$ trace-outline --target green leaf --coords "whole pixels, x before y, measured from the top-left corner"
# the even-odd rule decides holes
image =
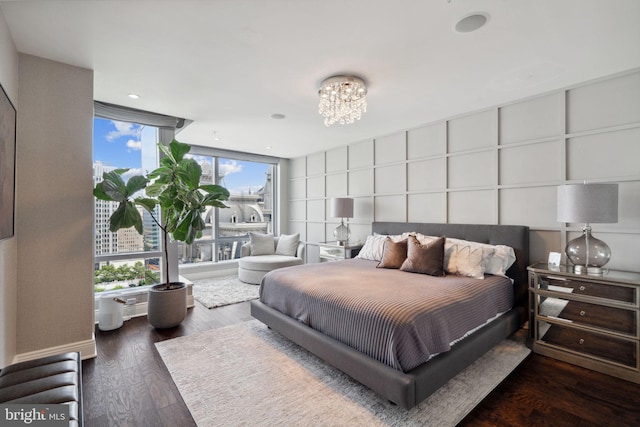
[[[97,199],[102,200],[113,201],[114,199],[106,193],[103,189],[102,182],[101,182],[97,184],[93,191],[93,194]]]
[[[122,180],[121,174],[129,170],[127,169],[119,169],[103,173],[103,180],[100,184],[103,192],[107,195],[113,200],[118,201],[125,201],[128,197],[127,189],[123,179]]]
[[[137,209],[133,203],[127,200],[128,201],[121,202],[110,218],[110,231],[113,232],[134,226],[138,232],[138,233],[143,234],[142,223],[141,217]]]
[[[152,197],[158,197],[163,191],[165,187],[165,184],[161,183],[160,184],[157,180],[150,184],[146,187],[146,192],[147,196]]]
[[[219,200],[226,200],[230,197],[229,191],[225,188],[219,185],[210,184],[206,184],[201,186],[200,187],[200,188],[209,194],[213,194],[220,195]]]
[[[127,181],[126,186],[127,195],[132,196],[137,192],[145,188],[149,180],[143,176],[137,175],[132,177]]]
[[[136,204],[137,204],[145,208],[148,212],[153,212],[158,202],[154,199],[148,198],[137,198],[138,199],[135,199]]]
[[[202,170],[199,164],[195,160],[191,159],[184,159],[179,165],[179,167],[176,173],[181,179],[190,189],[195,189],[199,187]]]
[[[176,240],[183,241],[189,244],[193,242],[187,242],[187,238],[191,227],[191,213],[187,214],[177,225],[173,233],[173,235]]]
[[[191,146],[187,144],[181,143],[174,139],[169,146],[171,153],[176,162],[181,162],[186,154],[191,150]]]

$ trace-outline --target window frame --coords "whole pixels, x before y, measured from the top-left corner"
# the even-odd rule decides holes
[[[215,159],[213,172],[217,182],[219,170],[219,159],[226,159],[269,164],[273,166],[273,172],[271,178],[273,210],[271,220],[273,235],[279,234],[280,204],[276,202],[279,196],[279,186],[278,177],[282,159],[278,157],[236,151],[198,145],[191,145],[190,155],[197,155],[211,157]],[[219,225],[219,208],[215,208],[216,210],[214,217],[214,252],[215,256],[212,256],[212,260],[197,264],[213,265],[218,264],[237,261],[237,259],[225,260],[218,260],[217,255],[220,242],[229,242],[246,240],[248,236],[221,236]],[[190,268],[195,263],[188,263],[186,264],[180,264],[180,267]]]

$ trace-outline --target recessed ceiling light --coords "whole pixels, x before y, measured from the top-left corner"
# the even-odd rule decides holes
[[[279,120],[284,119],[287,117],[283,114],[277,113],[275,113],[270,116],[273,119]]]
[[[485,25],[488,21],[489,15],[483,12],[476,12],[463,17],[455,26],[455,31],[459,33],[468,33],[473,32],[479,29]]]
[[[133,93],[129,93],[128,96],[129,98],[134,99],[138,99],[141,97],[137,94]]]
[[[219,141],[222,139],[216,135],[216,131],[213,131],[213,140],[215,141]]]
[[[267,150],[271,150],[273,148],[271,146],[267,146],[265,147]]]

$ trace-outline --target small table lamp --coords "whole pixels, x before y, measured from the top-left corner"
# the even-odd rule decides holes
[[[334,236],[339,245],[345,245],[350,236],[350,231],[347,225],[344,224],[344,218],[352,218],[353,214],[354,200],[351,198],[331,198],[331,217],[341,218],[341,223],[334,231]]]
[[[583,235],[568,242],[565,251],[568,258],[574,265],[574,272],[578,274],[585,274],[602,275],[602,267],[610,260],[611,250],[607,244],[591,235],[591,228],[589,223],[616,223],[618,219],[618,184],[586,184],[564,185],[558,187],[557,196],[557,221],[567,223],[584,223]]]

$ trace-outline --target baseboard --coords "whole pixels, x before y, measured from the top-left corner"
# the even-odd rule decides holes
[[[14,357],[13,363],[16,363],[69,352],[80,352],[82,360],[96,357],[97,355],[96,343],[94,334],[92,334],[92,339],[81,341],[43,349],[19,354]]]

